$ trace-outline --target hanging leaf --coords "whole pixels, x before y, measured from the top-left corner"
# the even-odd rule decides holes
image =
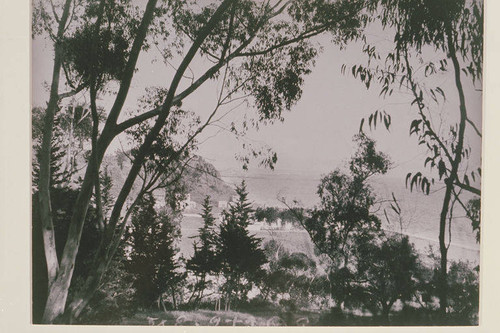
[[[436,91],[442,96],[445,101],[446,101],[445,93],[444,92],[440,87],[436,87]]]
[[[410,126],[410,135],[414,133],[417,134],[419,130],[419,126],[422,121],[421,119],[417,119],[413,120]]]
[[[391,119],[389,115],[385,115],[387,116],[384,116],[384,124],[387,130],[389,130],[390,125],[391,123]]]
[[[391,195],[393,200],[396,205],[397,209],[398,207],[399,212],[401,212],[401,209],[394,194],[394,192],[391,192]]]
[[[417,172],[413,177],[411,181],[410,188],[411,192],[413,188],[413,186],[417,186],[422,176],[421,172]]]
[[[384,210],[384,215],[388,223],[389,225],[390,223],[390,219],[389,219],[386,211],[384,208],[383,212]]]
[[[464,182],[467,186],[471,186],[470,185],[469,177],[466,175],[464,175]]]
[[[443,175],[445,175],[447,170],[446,171],[446,166],[443,160],[440,160],[438,163],[438,167],[439,179],[441,180]]]

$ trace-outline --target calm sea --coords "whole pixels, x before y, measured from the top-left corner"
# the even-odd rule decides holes
[[[443,185],[437,184],[431,190],[431,195],[426,195],[406,188],[404,177],[380,177],[371,180],[371,184],[378,196],[380,202],[375,208],[382,221],[384,229],[400,232],[410,235],[412,240],[421,252],[427,252],[430,245],[438,254],[439,217],[444,190]],[[242,175],[232,174],[225,172],[222,178],[229,184],[238,184],[245,178],[250,199],[256,205],[284,207],[280,201],[283,197],[289,204],[295,200],[305,207],[311,207],[319,203],[317,187],[320,181],[320,176],[289,173],[266,173],[250,175]],[[451,224],[451,232],[446,236],[449,242],[451,233],[451,245],[449,251],[449,257],[453,259],[464,259],[479,263],[479,246],[476,242],[470,222],[457,202]],[[402,210],[401,220],[391,212],[389,202],[393,192]],[[384,210],[386,210],[389,220],[385,217]]]

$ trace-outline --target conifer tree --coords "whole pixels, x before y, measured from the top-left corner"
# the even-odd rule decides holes
[[[222,291],[225,297],[225,309],[229,311],[233,300],[244,300],[256,281],[258,283],[263,271],[262,267],[266,262],[265,254],[261,247],[261,240],[250,234],[247,229],[253,210],[249,201],[245,183],[243,180],[241,185],[236,187],[236,192],[238,196],[237,200],[230,205],[229,210],[224,212],[223,221],[220,228],[219,239],[219,255],[221,263],[221,272],[226,281],[222,287]]]
[[[204,224],[199,230],[199,241],[194,243],[194,255],[187,263],[187,268],[193,272],[197,280],[194,286],[192,295],[190,301],[193,300],[197,304],[203,297],[203,293],[209,285],[207,278],[209,274],[218,272],[220,266],[218,261],[216,244],[215,219],[212,212],[212,207],[210,203],[210,196],[207,195],[203,203],[203,210],[201,217],[203,218]]]
[[[136,297],[139,304],[145,307],[151,306],[154,302],[159,300],[163,293],[170,293],[172,296],[172,302],[175,308],[175,286],[183,279],[184,275],[178,272],[179,265],[176,257],[178,250],[175,246],[175,240],[179,235],[179,231],[168,214],[157,213],[154,208],[155,202],[154,196],[148,193],[141,200],[132,213],[132,227],[129,233],[131,239],[132,249],[130,266],[130,271],[135,277],[134,286],[136,290]]]
[[[54,132],[51,140],[50,165],[50,186],[52,191],[55,187],[59,187],[68,181],[68,175],[64,169],[64,163],[65,153],[63,145],[63,133],[59,123],[59,118],[56,116],[54,123]],[[40,126],[40,125],[43,120],[43,115],[38,107],[32,110],[32,125],[34,129],[33,134],[34,135],[33,142],[34,158],[32,172],[32,180],[33,192],[37,192],[38,190],[37,186],[39,178],[39,163],[38,163],[40,152],[40,144],[38,138],[40,130],[36,131]]]

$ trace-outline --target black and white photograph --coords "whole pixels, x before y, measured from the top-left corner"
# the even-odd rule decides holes
[[[32,325],[221,326],[479,326],[481,320],[482,276],[482,192],[484,0],[31,0],[31,133],[30,316]]]

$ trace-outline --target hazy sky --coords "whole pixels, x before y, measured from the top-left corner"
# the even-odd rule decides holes
[[[380,149],[390,155],[395,165],[392,175],[404,175],[408,172],[422,170],[425,151],[418,147],[416,138],[408,136],[410,123],[415,110],[409,107],[410,96],[398,92],[390,99],[385,100],[378,96],[380,89],[375,85],[369,90],[360,82],[349,74],[342,75],[340,70],[343,63],[348,67],[366,61],[359,44],[354,43],[344,50],[328,43],[328,37],[321,37],[321,41],[325,48],[318,58],[311,74],[305,77],[302,99],[285,116],[285,122],[261,127],[259,131],[250,130],[245,141],[249,143],[269,145],[279,156],[275,172],[310,173],[316,175],[332,170],[348,158],[353,151],[352,137],[358,131],[361,118],[366,117],[377,109],[386,109],[392,116],[392,127],[390,133],[381,127],[368,134],[377,140]],[[198,152],[224,173],[228,169],[236,170],[242,167],[235,159],[235,154],[241,152],[241,144],[231,134],[212,126],[199,138],[203,142]],[[153,48],[149,53],[143,53],[139,59],[138,66],[139,70],[133,80],[125,109],[132,110],[147,86],[167,86],[174,70],[158,59],[159,52]],[[43,105],[47,100],[47,91],[43,88],[43,81],[50,79],[52,51],[43,41],[37,40],[33,42],[33,105]],[[216,103],[217,85],[210,82],[183,101],[183,107],[199,114],[202,118],[207,116]],[[440,107],[445,120],[458,112],[457,97],[453,84],[453,77],[449,73],[434,78],[435,82],[441,84],[447,93],[448,101]],[[481,93],[466,85],[470,117],[480,125],[481,115]],[[387,33],[376,32],[369,37],[379,48],[389,48],[391,44]],[[244,113],[253,113],[244,105],[232,111],[224,120],[225,124],[240,119]],[[198,58],[192,66],[194,73],[198,75],[210,65]],[[471,135],[471,145],[476,154],[481,143],[475,135]],[[108,110],[112,99],[108,97],[100,101]],[[181,59],[174,59],[170,62],[175,66]],[[430,51],[425,56],[438,57]],[[110,150],[116,149],[118,145],[114,143]],[[475,164],[480,165],[477,154]],[[249,172],[262,172],[253,168]]]

